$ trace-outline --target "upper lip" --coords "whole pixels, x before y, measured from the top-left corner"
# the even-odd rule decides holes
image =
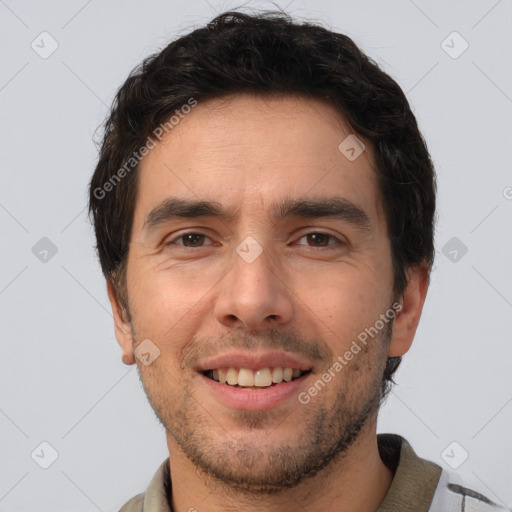
[[[312,364],[308,361],[288,352],[276,351],[259,352],[249,351],[239,351],[235,352],[231,352],[218,355],[201,360],[195,369],[200,372],[221,368],[245,368],[255,370],[266,368],[273,368],[277,367],[297,369],[304,371],[312,369]]]

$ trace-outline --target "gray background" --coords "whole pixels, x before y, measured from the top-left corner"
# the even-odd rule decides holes
[[[158,50],[169,40],[209,21],[216,13],[240,5],[225,1],[46,1],[0,0],[0,74],[1,150],[0,227],[2,235],[0,277],[1,350],[0,367],[0,511],[115,511],[130,497],[144,489],[160,463],[168,456],[164,434],[145,398],[134,368],[122,364],[103,279],[93,248],[95,241],[86,213],[86,188],[98,155],[92,140],[116,91],[132,68],[145,56]],[[289,0],[275,2],[297,17],[314,20],[350,36],[397,80],[407,94],[434,159],[439,179],[439,220],[436,238],[437,262],[416,340],[397,375],[398,383],[382,411],[378,431],[404,434],[419,454],[449,469],[467,453],[469,457],[453,472],[467,485],[511,507],[512,339],[510,325],[512,302],[512,174],[511,170],[512,58],[512,1],[324,1]],[[52,40],[41,32],[47,31],[59,46],[46,60],[39,53],[51,50]],[[40,443],[48,442],[59,456],[47,470],[39,466],[51,462],[51,449]],[[252,8],[272,7],[270,2],[250,2]],[[466,40],[470,47],[459,56]]]

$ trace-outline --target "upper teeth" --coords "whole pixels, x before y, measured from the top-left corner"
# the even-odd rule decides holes
[[[251,369],[243,368],[238,369],[232,367],[228,368],[213,369],[211,374],[214,380],[227,384],[235,386],[249,387],[253,386],[260,387],[267,387],[272,385],[272,383],[281,383],[283,380],[287,382],[301,375],[301,370],[297,369],[277,367],[272,369],[267,367],[255,371]]]

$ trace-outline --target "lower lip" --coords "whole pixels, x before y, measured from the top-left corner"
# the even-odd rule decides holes
[[[305,381],[310,374],[308,373],[299,378],[288,382],[283,382],[279,384],[264,388],[238,388],[218,382],[200,374],[201,379],[209,388],[219,402],[228,407],[240,410],[262,410],[274,408],[294,396],[297,396]]]

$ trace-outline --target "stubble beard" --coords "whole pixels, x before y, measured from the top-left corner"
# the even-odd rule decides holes
[[[378,410],[382,380],[386,359],[385,355],[392,330],[392,323],[372,341],[373,347],[366,346],[326,387],[338,385],[334,399],[327,389],[322,390],[307,406],[298,403],[292,414],[293,418],[285,418],[284,422],[302,426],[295,435],[279,435],[279,425],[283,418],[277,419],[276,411],[236,411],[236,421],[239,427],[258,430],[269,429],[263,445],[250,439],[250,432],[236,436],[219,426],[220,422],[209,416],[204,407],[199,404],[192,391],[190,379],[180,383],[163,367],[158,374],[142,377],[139,364],[139,376],[149,401],[159,421],[181,449],[184,455],[198,468],[207,485],[223,487],[227,490],[249,495],[270,495],[295,486],[332,466],[334,461],[340,462],[349,452],[363,430],[376,420]],[[366,374],[364,386],[360,385],[362,373]],[[216,434],[214,430],[222,430],[222,436]],[[172,387],[175,393],[167,392]],[[169,384],[164,389],[163,383]]]

